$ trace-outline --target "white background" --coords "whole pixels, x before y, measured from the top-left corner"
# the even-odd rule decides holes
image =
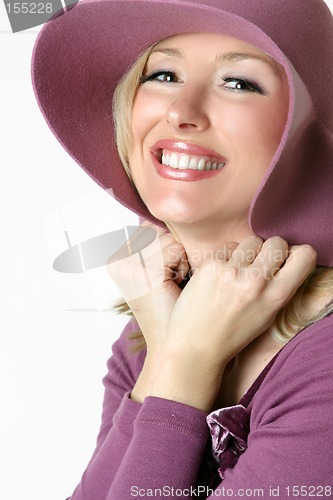
[[[78,482],[93,449],[99,426],[103,391],[101,380],[106,372],[106,361],[110,354],[112,345],[127,320],[105,311],[109,299],[117,296],[117,292],[101,269],[84,275],[61,274],[52,270],[52,259],[65,247],[62,230],[67,230],[73,242],[82,240],[135,221],[126,211],[120,208],[93,183],[70,158],[60,146],[49,130],[35,102],[30,81],[30,64],[32,49],[39,28],[12,35],[3,2],[0,7],[1,112],[0,125],[0,215],[1,219],[0,276],[0,498],[8,500],[63,500],[70,495]],[[88,224],[80,227],[80,212],[84,206],[89,207],[93,214]],[[328,0],[329,7],[333,10],[333,0]]]

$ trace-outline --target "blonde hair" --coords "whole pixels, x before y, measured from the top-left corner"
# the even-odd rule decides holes
[[[306,304],[313,299],[327,295],[333,296],[333,268],[317,266],[300,287],[286,306],[278,312],[272,330],[274,338],[281,342],[287,342],[303,329],[320,320],[333,312],[333,299],[324,308],[310,315],[305,313]],[[145,51],[133,64],[117,85],[113,99],[113,114],[117,147],[120,159],[128,176],[132,180],[128,154],[132,143],[131,122],[132,107],[135,97],[145,66],[155,44]],[[114,306],[114,310],[118,313],[132,314],[125,300],[121,299]],[[140,350],[145,347],[145,342],[142,334],[139,330],[130,337],[137,340],[134,350]],[[174,234],[172,227],[166,224],[170,231]]]
[[[132,144],[131,121],[132,108],[136,93],[139,86],[141,77],[150,54],[155,45],[154,44],[141,54],[137,60],[132,65],[119,82],[114,93],[113,100],[113,117],[116,143],[119,157],[129,178],[132,180],[128,156],[128,152]]]

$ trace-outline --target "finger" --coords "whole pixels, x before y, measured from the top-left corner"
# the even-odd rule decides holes
[[[180,243],[173,241],[164,249],[163,254],[165,264],[166,268],[166,279],[172,279],[178,284],[183,280],[189,271],[189,265],[187,256],[186,252],[184,248]]]
[[[317,256],[316,251],[309,245],[292,246],[289,251],[289,255],[284,265],[275,275],[272,281],[273,285],[273,292],[275,295],[276,300],[281,301],[281,307],[287,303],[310,274],[313,270],[315,268]]]
[[[281,267],[285,262],[288,256],[289,249],[288,244],[285,240],[279,237],[271,237],[263,243],[261,250],[255,260],[253,265],[261,270],[262,274],[266,279],[270,279],[279,271]]]
[[[123,247],[127,249],[129,254],[130,255],[141,251],[153,243],[159,236],[157,232],[157,226],[149,225],[142,225],[134,228],[134,230],[132,233],[132,228],[128,228],[128,237],[125,241]]]
[[[147,221],[144,221],[141,225],[136,227],[134,231],[130,233],[128,237],[124,242],[118,251],[114,254],[113,259],[120,256],[118,254],[126,254],[131,255],[148,247],[151,245],[153,246],[154,241],[159,240],[166,235],[170,234],[168,231],[163,229],[158,226]]]
[[[179,264],[176,269],[176,275],[175,280],[174,280],[177,285],[183,281],[187,275],[189,271],[189,265],[187,257],[185,250],[181,255],[181,258]]]
[[[259,237],[253,235],[241,241],[237,247],[233,252],[231,257],[229,263],[238,267],[243,267],[248,266],[253,263],[260,251],[263,245],[263,240]]]
[[[231,258],[234,252],[239,245],[239,243],[232,241],[225,243],[221,249],[217,250],[214,256],[216,259],[224,261],[229,261]]]
[[[152,283],[159,283],[161,280],[164,281],[172,280],[178,282],[182,281],[186,275],[189,269],[186,253],[184,247],[174,239],[171,233],[166,232],[159,237],[155,239],[153,243],[147,247],[142,252],[146,269],[150,277]]]
[[[163,259],[165,266],[165,280],[172,279],[177,285],[185,278],[189,271],[189,265],[186,253],[184,247],[176,239],[173,233],[168,230],[154,224],[146,220],[141,223],[141,226],[147,227],[155,229],[159,237],[161,250],[163,255]]]
[[[190,268],[187,255],[185,250],[183,247],[183,252],[181,253],[181,257],[178,268],[179,277],[176,282],[177,282],[178,285],[186,276],[189,272]]]

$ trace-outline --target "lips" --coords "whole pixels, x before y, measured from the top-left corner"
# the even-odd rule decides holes
[[[220,155],[216,152],[207,148],[194,144],[186,142],[171,140],[160,140],[151,149],[151,153],[156,172],[163,177],[179,180],[191,181],[205,179],[218,174],[225,166],[227,162],[226,158]]]

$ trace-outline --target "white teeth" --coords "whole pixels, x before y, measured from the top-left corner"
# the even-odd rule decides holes
[[[169,165],[169,159],[170,159],[168,154],[163,153],[162,155],[161,162],[161,163],[165,165]]]
[[[189,166],[190,169],[197,170],[198,168],[198,160],[194,158],[191,158]]]
[[[204,159],[200,159],[198,165],[198,170],[204,170],[206,166],[207,171],[208,169],[208,168]]]
[[[181,169],[190,169],[202,171],[205,170],[214,170],[223,168],[225,165],[225,163],[218,164],[207,161],[203,158],[191,157],[186,154],[182,154],[179,156],[175,153],[169,154],[163,152],[161,160],[161,163],[172,168]]]
[[[190,164],[190,158],[189,156],[185,154],[180,157],[178,161],[178,168],[181,169],[188,169]]]
[[[178,166],[178,157],[176,153],[172,153],[170,157],[169,164],[170,167],[177,168]]]

